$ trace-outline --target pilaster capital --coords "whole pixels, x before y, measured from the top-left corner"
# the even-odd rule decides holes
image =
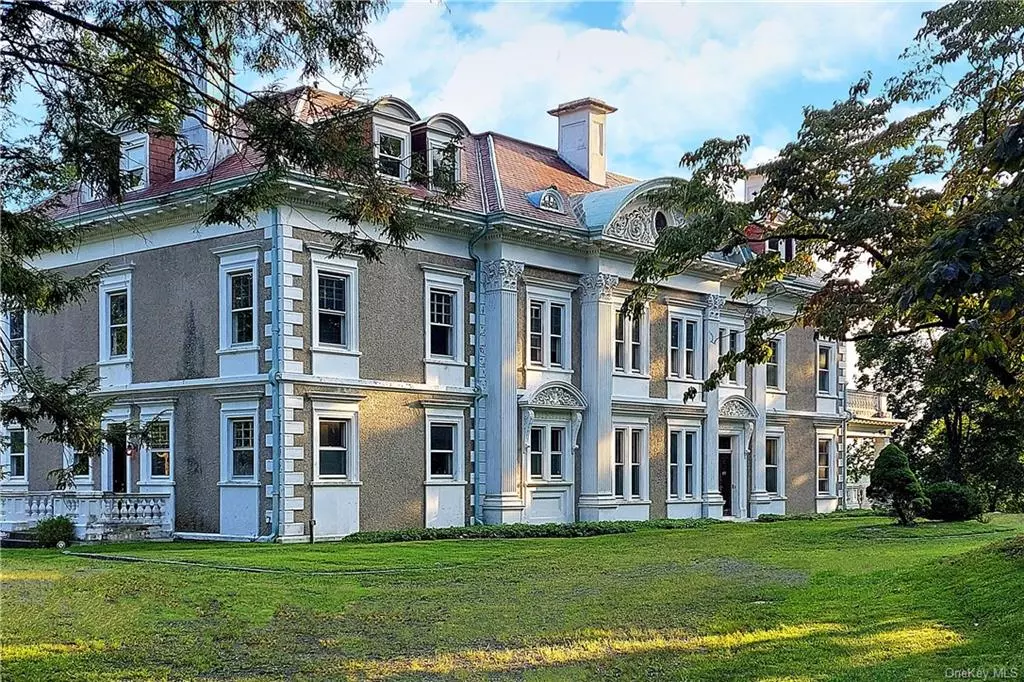
[[[619,278],[615,275],[603,273],[594,273],[582,275],[579,280],[581,292],[582,301],[609,301],[615,288],[619,283]]]
[[[752,319],[768,317],[771,317],[772,311],[770,307],[763,305],[758,305],[750,308],[748,315]]]
[[[713,294],[708,294],[704,296],[705,306],[705,314],[708,319],[715,320],[720,320],[722,310],[727,300],[725,296]]]
[[[518,291],[518,282],[524,271],[524,263],[501,259],[483,262],[482,271],[485,291]]]

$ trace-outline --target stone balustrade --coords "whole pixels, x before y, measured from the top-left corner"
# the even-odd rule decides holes
[[[57,516],[66,516],[71,519],[79,539],[105,539],[124,531],[135,530],[143,532],[148,537],[169,537],[174,530],[171,493],[109,493],[89,491],[0,491],[0,532],[5,532],[30,529],[41,520]]]

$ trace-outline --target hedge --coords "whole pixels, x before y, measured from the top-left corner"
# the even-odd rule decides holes
[[[888,516],[888,514],[871,509],[852,509],[848,510],[839,510],[829,513],[806,513],[781,515],[777,514],[762,514],[757,517],[756,521],[767,523],[785,521],[806,521],[842,518],[849,518],[881,516]]]
[[[714,519],[699,518],[695,519],[665,519],[646,521],[624,521],[578,522],[562,524],[553,523],[536,525],[524,524],[490,525],[486,524],[461,527],[439,528],[416,528],[392,531],[370,531],[354,533],[343,538],[342,542],[365,543],[383,543],[415,541],[468,539],[574,538],[626,533],[650,529],[678,529],[701,528],[719,522]]]

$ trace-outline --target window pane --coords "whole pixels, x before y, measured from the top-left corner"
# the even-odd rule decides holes
[[[322,448],[319,450],[320,476],[347,476],[347,451],[343,449],[328,449]]]
[[[232,344],[240,344],[251,343],[253,339],[253,315],[252,310],[240,310],[232,313]]]
[[[25,451],[25,433],[23,429],[10,430],[8,437],[9,439],[9,449],[11,454],[23,454]]]
[[[252,294],[252,272],[244,272],[230,275],[231,295],[231,306],[232,310],[252,308],[253,303]]]
[[[10,477],[15,478],[25,478],[25,455],[11,455],[10,460]]]
[[[621,429],[616,429],[614,433],[614,455],[615,459],[614,474],[614,495],[621,497],[624,495],[624,460],[625,438],[625,430]]]
[[[123,356],[127,355],[128,337],[128,330],[126,326],[114,327],[110,329],[110,354],[112,357],[117,356]]]
[[[254,462],[253,451],[250,449],[233,450],[233,477],[240,478],[248,478],[253,476],[254,472]]]
[[[168,477],[170,474],[170,465],[169,467],[170,453],[168,450],[151,450],[151,476],[156,477]]]
[[[454,294],[448,292],[430,291],[430,319],[433,324],[453,325],[454,321]]]
[[[552,304],[550,307],[550,317],[551,327],[550,331],[551,335],[562,336],[562,323],[564,312],[564,306]]]
[[[109,294],[109,308],[110,324],[115,325],[128,323],[128,311],[127,294],[123,292]]]
[[[772,493],[778,493],[778,471],[776,467],[770,467],[766,469],[766,491]]]
[[[347,308],[347,298],[346,294],[347,282],[348,278],[321,274],[318,283],[318,296],[320,309],[339,312],[345,312]]]
[[[320,312],[318,317],[319,325],[318,330],[319,342],[324,344],[339,345],[345,345],[345,320],[344,315],[332,312]]]
[[[319,428],[320,432],[320,448],[347,448],[346,429],[347,422],[343,420],[331,420],[321,419]]]
[[[774,438],[770,438],[766,440],[766,465],[776,465],[778,460],[777,459],[778,439]]]
[[[552,478],[562,478],[562,467],[564,447],[565,433],[564,429],[558,428],[552,428],[550,431],[550,474]]]
[[[430,438],[431,446],[431,450],[454,451],[455,426],[450,424],[431,424]]]
[[[165,421],[154,421],[149,424],[148,428],[150,447],[157,449],[165,449],[169,447],[169,424]]]
[[[381,133],[379,137],[380,153],[383,155],[400,158],[403,154],[403,140],[399,137]]]
[[[431,476],[453,476],[453,453],[449,452],[437,452],[431,451]]]
[[[542,449],[543,433],[543,429],[535,427],[531,429],[530,436],[530,474],[532,478],[541,478],[543,474],[542,469],[542,462],[543,454]]]
[[[24,338],[24,321],[25,323],[24,310],[17,309],[10,312],[8,316],[9,326],[9,337],[12,341],[16,340],[20,340]]]
[[[669,472],[669,494],[674,497],[678,496],[679,492],[679,444],[680,432],[673,432],[670,437]]]
[[[430,349],[431,355],[437,356],[454,357],[454,352],[452,338],[453,328],[448,326],[432,324],[430,330]]]

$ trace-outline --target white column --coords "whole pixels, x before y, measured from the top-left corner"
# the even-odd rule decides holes
[[[720,391],[716,388],[706,392],[705,398],[707,411],[704,432],[704,455],[703,516],[721,518],[723,513],[724,499],[719,490],[719,461],[718,450]],[[707,354],[706,362],[709,372],[718,369],[719,351],[719,336],[721,312],[727,298],[723,296],[710,294],[705,297],[706,302],[704,325]]]
[[[485,346],[487,355],[488,389],[486,400],[487,429],[486,442],[487,475],[485,495],[482,505],[485,523],[514,523],[522,521],[523,502],[520,483],[521,463],[519,459],[517,386],[516,380],[517,304],[518,283],[524,269],[524,264],[503,259],[484,262],[483,271],[487,339]]]
[[[752,373],[752,402],[756,411],[756,416],[753,428],[752,453],[751,461],[753,469],[749,516],[755,518],[761,513],[766,512],[769,497],[766,488],[765,450],[767,397],[766,366],[763,362],[753,366]],[[755,317],[769,316],[770,312],[766,307],[759,306],[752,311]]]
[[[614,367],[614,341],[616,309],[611,296],[619,281],[617,276],[603,273],[585,274],[580,279],[582,317],[581,324],[581,385],[588,404],[582,427],[581,468],[579,515],[581,520],[602,520],[611,518],[617,505],[614,498],[613,476],[612,378]]]

